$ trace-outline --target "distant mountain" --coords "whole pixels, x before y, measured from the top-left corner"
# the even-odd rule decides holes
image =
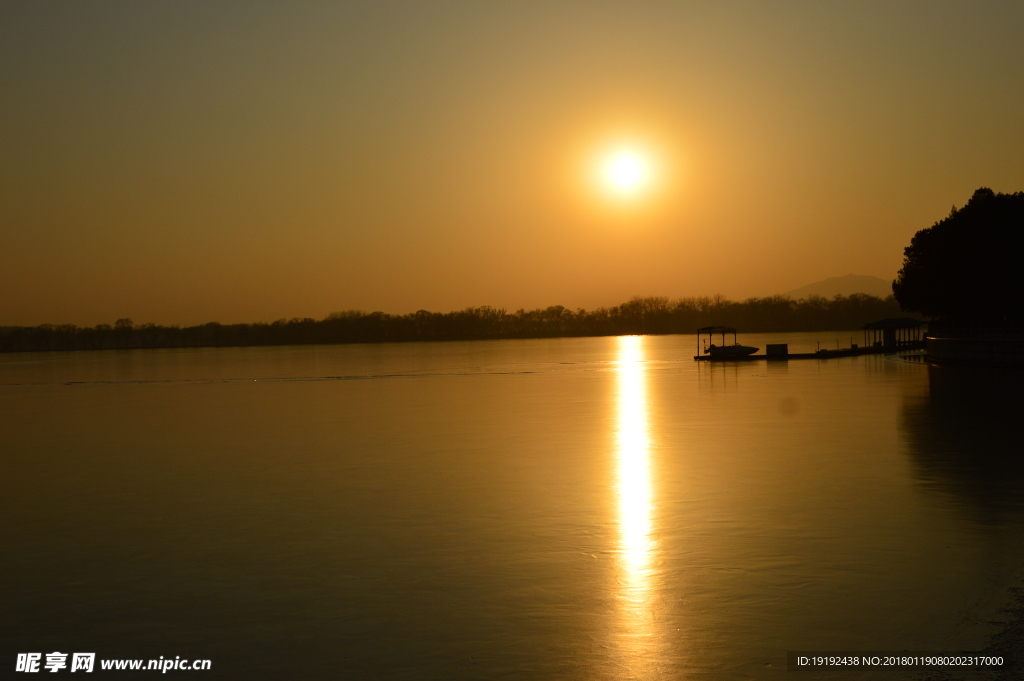
[[[784,294],[794,299],[806,298],[813,295],[831,298],[837,295],[847,296],[856,293],[864,293],[882,298],[892,295],[891,281],[872,276],[850,274],[842,277],[833,277],[789,291]]]

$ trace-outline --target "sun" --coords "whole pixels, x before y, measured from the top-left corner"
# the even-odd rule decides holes
[[[649,156],[639,149],[616,149],[606,155],[600,163],[599,172],[600,179],[603,185],[614,194],[625,197],[635,196],[650,186],[652,178],[652,164]]]

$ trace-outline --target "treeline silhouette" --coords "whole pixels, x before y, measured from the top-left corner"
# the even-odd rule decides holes
[[[1024,249],[1024,192],[1005,194],[983,187],[978,189],[964,206],[958,209],[954,206],[949,215],[928,228],[918,231],[904,250],[904,261],[893,287],[896,298],[904,309],[929,316],[950,327],[982,327],[1024,330],[1024,279],[1020,275],[1021,254]]]
[[[132,319],[120,319],[112,326],[80,327],[73,325],[44,325],[33,327],[0,327],[0,352],[244,346],[302,344],[364,343],[594,336],[641,334],[688,334],[705,325],[729,325],[748,332],[851,330],[871,321],[899,315],[900,309],[893,297],[882,299],[861,293],[829,299],[818,297],[794,300],[780,295],[734,302],[720,296],[673,299],[662,297],[635,297],[622,305],[590,311],[555,306],[537,310],[509,312],[484,306],[446,313],[421,311],[403,315],[350,311],[333,313],[321,320],[296,318],[269,323],[229,324],[210,323],[188,327],[133,324]]]

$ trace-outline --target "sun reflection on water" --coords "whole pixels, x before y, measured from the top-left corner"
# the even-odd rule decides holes
[[[652,525],[653,501],[650,462],[650,443],[644,346],[644,336],[627,336],[618,338],[617,385],[617,425],[616,430],[617,466],[618,518],[620,530],[620,596],[623,628],[627,653],[632,658],[628,664],[636,671],[646,666],[654,647],[653,614],[652,610],[653,582],[652,556],[653,552]]]

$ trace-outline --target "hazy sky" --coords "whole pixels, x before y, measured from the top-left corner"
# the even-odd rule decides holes
[[[151,322],[258,321],[352,309],[404,312],[468,307],[594,307],[621,303],[633,295],[768,295],[848,272],[893,278],[912,233],[943,217],[981,185],[1005,192],[1024,190],[1024,3],[1016,2],[510,2],[61,2],[4,0],[0,6],[0,324]],[[613,196],[594,179],[594,159],[620,143],[645,151],[653,183],[632,197]]]

